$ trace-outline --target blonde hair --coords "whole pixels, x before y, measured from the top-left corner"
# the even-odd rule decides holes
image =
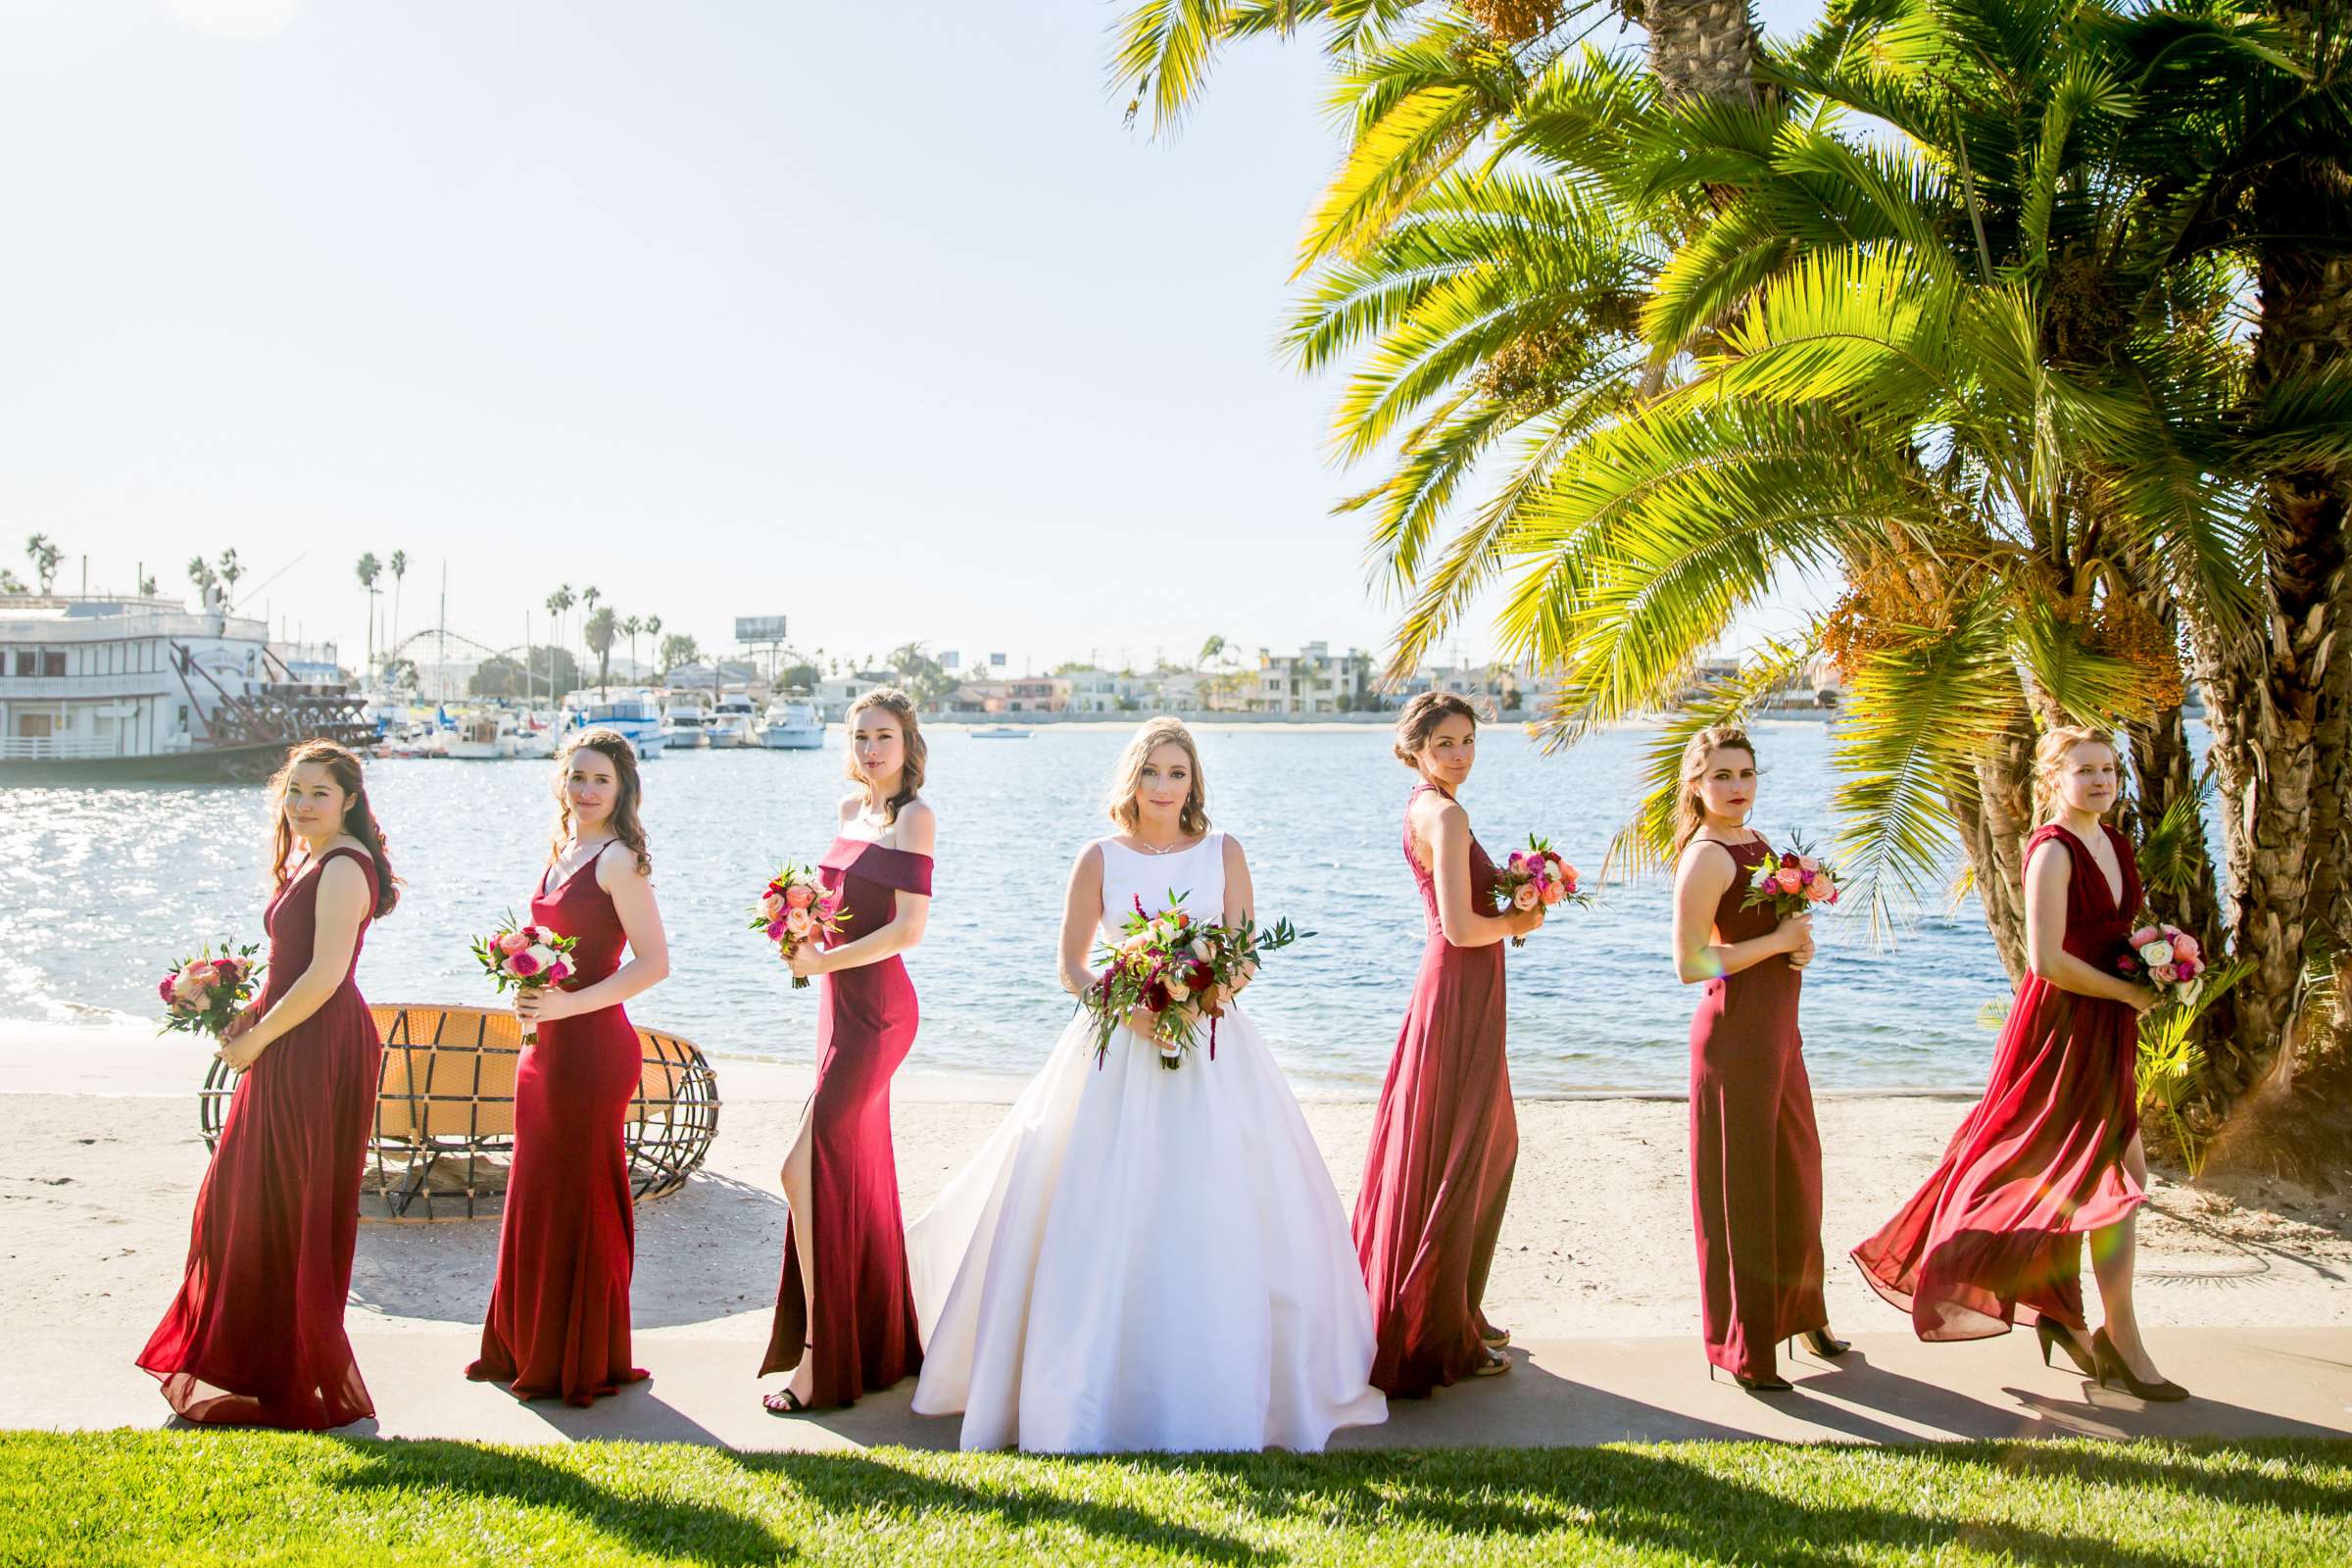
[[[1480,718],[1473,705],[1457,694],[1434,690],[1418,694],[1407,702],[1396,722],[1395,756],[1406,765],[1418,769],[1420,754],[1427,749],[1438,727],[1447,718],[1457,716],[1470,720],[1475,730]]]
[[[1757,753],[1745,729],[1736,723],[1706,727],[1692,736],[1684,751],[1679,769],[1673,820],[1674,828],[1670,860],[1677,859],[1705,824],[1699,790],[1711,755],[1718,750],[1737,749],[1745,751],[1753,761]]]
[[[885,825],[894,823],[901,808],[916,799],[925,778],[928,746],[921,735],[914,701],[901,688],[882,685],[861,695],[852,703],[845,717],[845,728],[854,732],[858,715],[868,709],[881,709],[901,721],[905,753],[898,791],[882,804]],[[854,744],[848,751],[844,771],[851,781],[870,788],[870,781],[860,772]]]
[[[1197,746],[1188,728],[1177,718],[1162,716],[1146,721],[1131,738],[1113,769],[1104,808],[1109,818],[1125,831],[1135,831],[1141,816],[1137,801],[1142,771],[1151,754],[1165,743],[1181,747],[1191,763],[1192,773],[1188,795],[1180,812],[1179,829],[1187,838],[1205,834],[1211,825],[1205,808],[1205,785]]]
[[[2104,732],[2088,726],[2060,725],[2045,731],[2036,742],[2034,757],[2033,797],[2034,826],[2055,820],[2059,781],[2069,753],[2076,747],[2084,744],[2099,744],[2120,760],[2120,754],[2113,740]]]
[[[559,808],[550,848],[550,864],[558,860],[573,834],[572,808],[565,784],[576,754],[584,750],[596,753],[612,764],[618,792],[606,821],[609,832],[635,855],[639,875],[651,875],[650,845],[639,814],[642,798],[642,782],[635,750],[627,738],[614,729],[599,727],[580,732],[563,747],[558,759],[553,787]]]

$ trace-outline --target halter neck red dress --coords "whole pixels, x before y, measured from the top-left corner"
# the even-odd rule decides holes
[[[899,955],[825,974],[818,979],[817,1074],[811,1104],[811,1214],[788,1218],[779,1294],[760,1375],[792,1371],[806,1354],[814,1359],[811,1405],[821,1408],[852,1403],[865,1392],[887,1388],[921,1368],[920,1339],[906,1262],[904,1222],[891,1135],[890,1078],[911,1050],[919,1020],[917,997]],[[898,893],[930,896],[933,863],[930,857],[841,836],[818,864],[823,886],[842,890],[848,921],[827,948],[873,931],[894,919]],[[799,1250],[805,1232],[812,1254],[813,1312],[804,1292]]]
[[[269,1046],[239,1080],[197,1200],[183,1283],[136,1363],[161,1381],[163,1395],[181,1417],[196,1422],[316,1430],[339,1426],[375,1413],[343,1328],[356,1239],[360,1192],[378,1081],[380,1038],[354,977],[369,919],[364,916],[349,967],[338,988],[318,1010]],[[367,877],[369,911],[378,894],[371,857],[347,847],[333,850],[272,896],[264,919],[270,942],[268,981],[254,1007],[267,1009],[308,969],[314,952],[318,875],[337,857],[350,857]]]
[[[2022,1310],[2029,1325],[2045,1315],[2077,1332],[2085,1329],[2080,1275],[2082,1237],[2131,1216],[2146,1196],[2123,1166],[2125,1153],[2137,1131],[2137,1018],[2129,1004],[2067,992],[2029,972],[2021,982],[1996,1047],[1986,1092],[1956,1132],[1939,1164],[1915,1196],[1852,1254],[1872,1288],[1912,1317],[1916,1334],[1925,1342],[1985,1338],[2006,1332]],[[2133,851],[2125,836],[2101,823],[2123,875],[2120,896],[2083,842],[2059,823],[2039,827],[2027,843],[2027,860],[2055,841],[2071,860],[2063,948],[2102,970],[2124,954],[2143,893]]]
[[[630,1103],[639,1091],[643,1059],[636,1032],[620,1004],[537,1024],[537,1043],[523,1047],[515,1082],[515,1149],[502,1219],[497,1272],[476,1359],[466,1370],[469,1378],[506,1384],[518,1398],[555,1396],[579,1407],[648,1375],[632,1361],[629,1293],[633,1269],[633,1213],[624,1130]],[[530,920],[578,941],[570,956],[576,973],[563,988],[576,991],[600,982],[618,969],[626,939],[616,908],[594,872],[602,852],[556,886],[532,899]]]
[[[1740,971],[1708,981],[1690,1029],[1690,1136],[1693,1220],[1701,1290],[1703,1343],[1710,1363],[1751,1380],[1775,1376],[1778,1342],[1825,1326],[1821,1152],[1798,1024],[1802,973],[1777,953]],[[1767,936],[1780,922],[1770,906],[1740,907],[1754,870],[1773,852],[1762,839],[1740,845],[1724,844],[1738,869],[1731,885],[1720,898],[1713,921],[1720,940],[1730,945]]]
[[[1505,1051],[1506,1022],[1503,944],[1456,948],[1442,933],[1434,876],[1413,856],[1409,801],[1437,786],[1423,779],[1409,797],[1402,852],[1424,901],[1425,951],[1378,1107],[1351,1229],[1372,1303],[1377,1351],[1368,1382],[1390,1395],[1418,1396],[1467,1375],[1487,1359],[1481,1304],[1512,1180],[1518,1144]],[[1491,910],[1496,872],[1474,839],[1469,850],[1473,905]]]

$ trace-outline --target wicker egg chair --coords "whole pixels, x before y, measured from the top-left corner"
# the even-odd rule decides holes
[[[374,1127],[362,1200],[362,1218],[413,1222],[474,1218],[500,1211],[514,1146],[514,1093],[520,1047],[518,1020],[508,1008],[404,1004],[370,1006],[384,1044]],[[641,1201],[674,1193],[703,1161],[716,1133],[719,1105],[714,1073],[699,1049],[683,1039],[639,1026],[643,1058],[638,1092],[624,1126],[633,1198]],[[199,1094],[199,1120],[208,1150],[217,1142],[238,1075],[216,1059]]]

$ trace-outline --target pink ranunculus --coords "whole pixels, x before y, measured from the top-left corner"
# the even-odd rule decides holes
[[[502,954],[511,956],[525,951],[534,944],[526,930],[515,930],[501,934],[496,941],[497,950]]]
[[[1566,895],[1566,890],[1560,883],[1553,881],[1545,884],[1541,895],[1542,901],[1546,906],[1558,905]]]
[[[816,890],[807,883],[795,883],[788,888],[784,896],[786,905],[792,909],[801,909],[808,907],[816,899]]]
[[[1800,869],[1809,873],[1820,870],[1819,861],[1813,857],[1800,855],[1797,858],[1797,863]]]
[[[2137,949],[2163,939],[2164,931],[2160,926],[2150,925],[2133,931],[2129,940],[2131,947]]]
[[[1796,893],[1802,886],[1801,874],[1793,864],[1783,865],[1776,879],[1783,893]]]
[[[527,948],[523,951],[508,955],[503,963],[509,975],[517,980],[529,980],[539,976],[544,968],[541,959]]]
[[[763,918],[773,920],[782,914],[786,906],[783,897],[771,891],[760,900],[760,911]]]
[[[1533,883],[1520,886],[1512,895],[1512,903],[1517,909],[1524,910],[1535,907],[1541,900],[1541,894]]]
[[[567,960],[559,957],[545,969],[545,978],[549,984],[559,984],[571,978],[574,972]]]
[[[2150,980],[2162,984],[2174,983],[2180,978],[2177,969],[2171,963],[2152,967],[2149,972]]]
[[[1529,858],[1526,852],[1518,850],[1511,850],[1506,857],[1506,867],[1511,870],[1516,871],[1524,868]]]
[[[829,922],[837,914],[840,901],[837,895],[829,892],[817,900],[809,908],[816,919]]]
[[[2183,957],[2193,959],[2200,956],[2201,949],[2195,938],[2186,933],[2168,928],[2171,932],[2171,941],[2177,957]]]
[[[807,908],[792,908],[786,915],[784,919],[785,928],[790,935],[796,938],[806,938],[814,923],[810,914]]]
[[[1834,901],[1835,894],[1833,885],[1826,880],[1818,877],[1806,885],[1805,893],[1809,902]]]
[[[785,923],[783,917],[779,916],[769,922],[766,928],[766,935],[770,941],[779,941],[785,936]]]

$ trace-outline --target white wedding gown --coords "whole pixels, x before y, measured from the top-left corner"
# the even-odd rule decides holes
[[[1169,1072],[1151,1044],[1122,1027],[1098,1069],[1091,1019],[1081,1010],[998,1130],[908,1231],[908,1267],[926,1353],[912,1407],[920,1414],[963,1413],[960,1446],[1060,1452],[1289,1448],[1319,1451],[1336,1428],[1383,1421],[1386,1399],[1365,1381],[1375,1352],[1368,1299],[1338,1196],[1291,1090],[1248,1017],[1234,1005],[1219,1024],[1213,1061],[1204,1043]],[[1196,912],[1218,918],[1223,897],[1223,835],[1212,834],[1187,852],[1151,857],[1106,840],[1102,843],[1106,938],[1139,895],[1155,911],[1173,887]]]

